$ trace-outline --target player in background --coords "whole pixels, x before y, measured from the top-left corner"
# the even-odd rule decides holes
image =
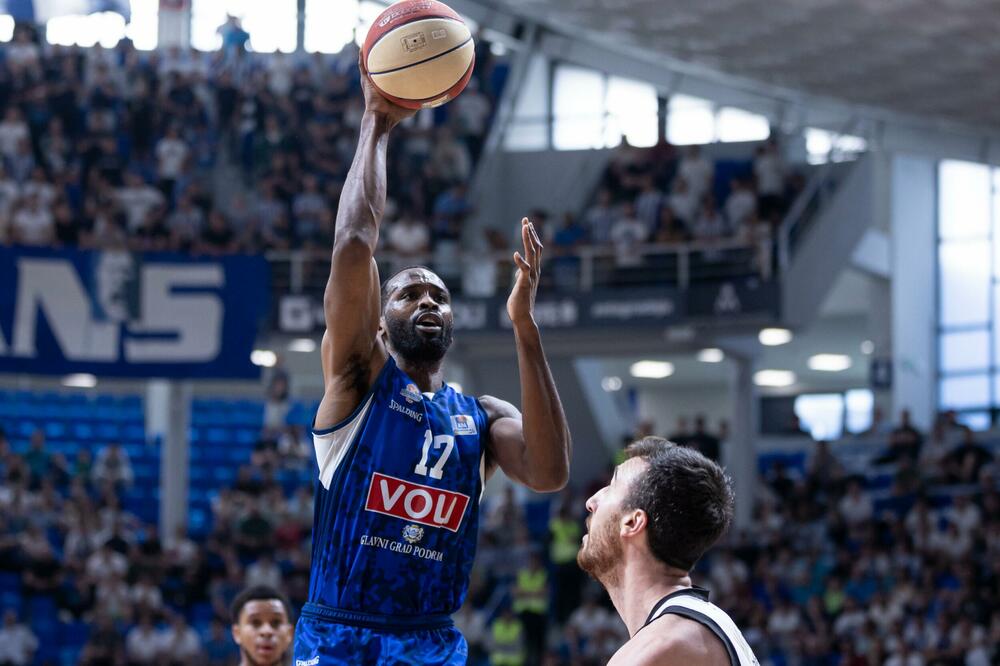
[[[532,315],[543,249],[532,223],[522,219],[520,232],[524,250],[514,255],[518,275],[506,306],[515,338],[523,413],[499,398],[465,396],[445,384],[442,364],[452,341],[453,319],[449,289],[433,271],[419,266],[401,271],[381,285],[374,256],[386,197],[386,149],[391,128],[413,113],[388,102],[368,81],[361,65],[365,105],[357,151],[343,188],[337,216],[331,271],[323,302],[327,328],[320,348],[326,389],[314,420],[313,437],[319,470],[315,504],[310,592],[296,629],[295,666],[335,664],[466,664],[467,644],[449,618],[464,602],[476,546],[480,497],[487,479],[498,467],[513,479],[540,493],[560,490],[568,480],[570,433]]]
[[[605,587],[632,638],[610,660],[608,666],[650,666],[668,664],[699,666],[757,666],[757,661],[738,628],[724,611],[708,601],[708,591],[692,585],[690,573],[697,561],[726,531],[732,519],[734,498],[731,485],[722,468],[698,452],[657,437],[645,437],[626,448],[627,459],[617,467],[610,483],[587,500],[588,522],[577,563]]]
[[[287,663],[293,636],[290,605],[285,597],[274,589],[262,586],[245,589],[234,600],[231,608],[232,630],[233,641],[239,646],[240,658],[239,666],[279,666]]]

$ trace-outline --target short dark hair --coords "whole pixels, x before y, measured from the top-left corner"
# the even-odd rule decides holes
[[[720,466],[694,449],[679,446],[660,437],[646,437],[631,444],[626,450],[627,458],[641,458],[649,467],[633,480],[624,504],[625,509],[642,509],[648,517],[647,539],[653,556],[670,566],[689,572],[701,557],[728,529],[733,516],[734,496],[730,480]]]
[[[253,601],[270,601],[275,600],[280,601],[290,623],[292,616],[291,606],[287,598],[281,593],[273,588],[266,586],[255,586],[243,590],[234,599],[230,608],[231,624],[238,624],[240,615],[245,605]]]
[[[410,265],[395,272],[382,282],[380,289],[381,306],[381,310],[384,311],[390,292],[388,288],[390,284],[396,277],[402,273],[413,270],[424,270],[433,273],[431,269],[426,266],[420,265]]]

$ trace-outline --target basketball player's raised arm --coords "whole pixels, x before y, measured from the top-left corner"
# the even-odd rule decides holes
[[[539,330],[533,316],[533,310],[540,272],[542,245],[532,224],[526,218],[522,220],[521,231],[525,254],[515,253],[514,259],[518,272],[515,284],[506,306],[513,325],[517,350],[523,413],[507,402],[488,396],[480,401],[490,418],[490,463],[497,465],[511,478],[538,492],[554,492],[564,487],[568,481],[571,439],[568,425],[553,378],[545,357]]]
[[[325,330],[321,351],[325,390],[316,418],[315,428],[327,428],[338,423],[351,413],[370,386],[375,374],[386,360],[386,352],[377,338],[380,315],[379,276],[374,254],[378,241],[379,228],[386,200],[386,155],[389,133],[398,122],[415,112],[393,105],[374,89],[362,68],[361,77],[366,107],[362,120],[357,150],[343,187],[337,215],[330,274],[324,296]]]

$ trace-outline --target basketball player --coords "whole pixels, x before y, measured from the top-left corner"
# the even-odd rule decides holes
[[[514,329],[524,414],[499,398],[465,396],[444,383],[442,363],[452,341],[453,319],[449,289],[435,273],[421,266],[402,270],[381,285],[374,257],[386,195],[386,147],[392,126],[413,113],[387,102],[361,74],[366,105],[357,152],[343,188],[337,218],[331,270],[324,301],[327,328],[322,343],[322,363],[326,388],[313,424],[313,437],[319,472],[314,514],[310,592],[296,629],[295,666],[335,664],[466,664],[468,645],[449,617],[463,605],[476,546],[479,500],[486,480],[497,467],[536,492],[560,490],[567,481],[570,450],[569,430],[532,315],[542,248],[533,225],[525,218],[520,228],[524,251],[513,256],[519,273],[506,307]]]
[[[578,564],[606,588],[631,637],[609,662],[608,666],[648,666],[670,664],[701,666],[752,666],[758,663],[738,628],[724,611],[708,601],[708,591],[691,585],[690,572],[703,553],[719,539],[729,526],[733,509],[733,495],[730,484],[721,467],[698,452],[657,437],[645,437],[626,448],[627,459],[617,467],[610,483],[587,500],[588,528],[578,555]]]
[[[290,618],[290,606],[285,597],[272,588],[261,586],[245,589],[233,601],[231,611],[233,639],[241,651],[239,666],[278,666],[286,663],[292,640],[293,629]]]

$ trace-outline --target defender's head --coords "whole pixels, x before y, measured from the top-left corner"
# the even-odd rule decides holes
[[[233,639],[240,649],[241,663],[256,666],[276,666],[283,663],[293,639],[293,630],[290,605],[285,597],[274,589],[264,586],[258,586],[244,590],[234,600],[231,607],[232,633]]]
[[[453,321],[450,292],[438,275],[424,267],[417,266],[404,269],[386,280],[382,286],[382,317],[381,326],[387,336],[392,349],[409,362],[424,365],[438,363],[443,359],[453,340]]]
[[[578,565],[606,585],[619,582],[626,549],[647,555],[666,568],[688,573],[705,552],[723,535],[731,522],[734,499],[730,481],[720,466],[692,449],[678,446],[662,438],[647,437],[633,443],[626,449],[627,459],[617,467],[610,483],[587,500],[588,530],[578,556]]]

